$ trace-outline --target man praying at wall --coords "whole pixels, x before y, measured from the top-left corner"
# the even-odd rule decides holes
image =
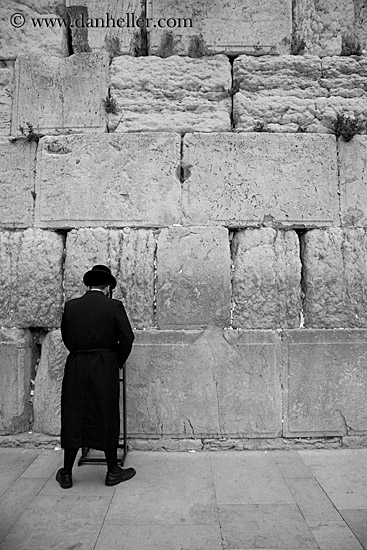
[[[84,274],[83,281],[89,289],[83,296],[66,302],[61,325],[62,340],[69,351],[65,367],[61,398],[61,445],[64,450],[64,467],[57,471],[56,478],[62,488],[72,488],[72,469],[79,448],[90,448],[104,451],[107,463],[106,486],[112,486],[132,478],[136,473],[133,468],[123,469],[118,465],[117,456],[120,428],[119,393],[119,369],[123,366],[131,351],[134,336],[122,302],[111,298],[112,291],[116,286],[116,281],[109,268],[103,265],[97,265]]]

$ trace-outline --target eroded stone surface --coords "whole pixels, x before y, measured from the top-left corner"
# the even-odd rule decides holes
[[[4,135],[8,135],[10,133],[11,117],[12,100],[13,90],[13,83],[14,71],[12,67],[0,62],[0,134]]]
[[[290,53],[291,29],[292,23],[291,2],[287,0],[261,0],[255,4],[250,0],[242,0],[234,4],[224,3],[219,0],[210,1],[188,0],[178,3],[173,0],[154,0],[148,4],[147,16],[153,19],[149,25],[149,30],[150,53],[164,57],[175,54],[197,57],[210,53],[219,53],[224,52],[228,54],[249,53],[256,55],[270,53]],[[158,24],[160,18],[166,19],[162,23]]]
[[[285,344],[287,351],[285,358],[286,370],[285,375],[289,385],[286,393],[285,422],[285,436],[308,436],[355,435],[365,433],[367,428],[367,416],[365,408],[367,382],[365,365],[367,357],[367,331],[356,330],[330,331],[304,330],[285,333]]]
[[[266,56],[258,58],[247,56],[239,56],[234,63],[234,85],[237,92],[234,96],[234,123],[237,131],[251,131],[258,129],[274,132],[295,132],[334,133],[334,126],[338,113],[365,120],[366,76],[366,60],[362,57],[327,57],[323,59],[313,56],[282,56],[276,57]]]
[[[211,325],[228,326],[230,321],[230,257],[228,231],[224,228],[194,228],[174,227],[162,230],[158,238],[157,251],[157,319],[159,328],[187,328]]]
[[[116,101],[116,114],[109,114],[109,128],[118,132],[139,131],[143,130],[188,132],[197,131],[219,131],[230,130],[230,122],[231,100],[230,96],[231,80],[231,66],[228,58],[222,54],[201,60],[175,56],[166,59],[156,57],[144,57],[134,58],[127,56],[116,57],[110,67],[111,80],[111,98]]]
[[[253,438],[279,435],[281,427],[280,377],[276,342],[273,333],[243,333],[236,331],[205,330],[196,331],[152,331],[138,332],[127,367],[128,386],[129,434],[133,437],[149,436],[196,437],[206,437],[230,434]]]
[[[11,327],[58,327],[60,322],[62,303],[62,266],[63,244],[62,236],[55,233],[36,229],[27,229],[23,231],[11,231],[5,230],[0,232],[0,322],[2,326]]]
[[[367,226],[367,177],[366,173],[367,165],[367,136],[355,136],[351,142],[345,142],[342,138],[340,141],[340,158],[341,198],[341,210],[342,224],[346,226]]]
[[[1,2],[0,9],[0,59],[13,59],[19,56],[33,51],[39,55],[46,54],[60,56],[68,56],[66,32],[66,23],[63,22],[62,15],[65,19],[64,2],[61,0],[26,0],[22,1],[16,0],[7,0]],[[54,26],[50,22],[48,27],[45,21],[41,20],[47,18],[60,19],[60,23],[54,20]],[[33,25],[33,19],[39,19],[39,23],[37,20]],[[13,26],[10,21],[13,15]],[[23,22],[22,17],[24,17],[24,25],[20,24]],[[13,14],[19,14],[15,18]]]
[[[295,3],[293,16],[295,25],[292,48],[292,53],[297,54],[309,54],[316,55],[321,57],[333,55],[345,55],[346,44],[353,38],[354,30],[354,4],[353,0],[330,0],[320,2],[316,0],[300,0]]]
[[[184,165],[187,177],[183,185],[183,203],[184,219],[186,224],[211,225],[218,223],[236,227],[259,225],[264,222],[286,225],[314,226],[321,225],[331,225],[338,222],[336,159],[336,147],[335,138],[331,136],[310,136],[303,134],[291,135],[274,135],[263,133],[240,134],[224,133],[186,135],[184,139]]]
[[[297,234],[293,231],[280,231],[269,228],[248,229],[237,232],[233,237],[232,248],[234,269],[232,286],[234,307],[233,316],[233,326],[252,329],[275,328],[298,328],[300,323],[301,299],[301,266],[299,244]]]
[[[39,144],[36,186],[37,197],[36,210],[36,225],[44,227],[116,226],[161,226],[179,222],[181,217],[180,202],[180,183],[177,172],[180,164],[180,136],[173,133],[155,133],[74,135],[70,136],[51,136],[43,138]]]
[[[16,61],[16,94],[13,107],[12,134],[20,134],[19,126],[23,127],[27,133],[29,123],[37,133],[53,133],[66,130],[80,132],[97,131],[105,131],[105,110],[103,102],[107,95],[107,78],[108,62],[107,57],[100,54],[92,54],[84,53],[65,58],[50,57],[34,55],[22,56]]]
[[[142,2],[138,0],[129,0],[122,2],[118,0],[67,0],[66,3],[71,21],[72,46],[74,52],[97,51],[106,50],[111,57],[126,54],[139,55],[141,48],[141,32],[136,23],[142,13]]]
[[[0,434],[13,434],[29,430],[30,416],[31,361],[32,360],[31,341],[30,331],[14,329],[6,329],[2,328],[0,331],[0,364],[1,374],[0,397]]]
[[[367,326],[366,281],[365,259],[367,251],[367,240],[366,229],[360,228],[350,229],[331,228],[327,229],[315,229],[306,233],[303,238],[303,271],[305,290],[304,308],[305,326],[311,328],[362,328]]]
[[[6,138],[0,138],[0,156],[2,160],[0,175],[0,227],[26,227],[32,224],[33,209],[34,177],[36,149],[36,144],[24,140],[10,141]]]
[[[64,368],[68,352],[62,342],[60,329],[48,333],[42,343],[42,348],[41,357],[38,366],[35,382],[33,406],[34,420],[33,429],[37,432],[54,435],[59,435],[61,426],[61,388]]]
[[[154,264],[156,241],[154,231],[143,229],[134,230],[127,228],[120,230],[110,230],[102,228],[73,230],[67,234],[65,269],[65,290],[66,300],[82,295],[87,290],[82,281],[84,273],[93,267],[93,265],[102,264],[108,265],[117,280],[117,286],[113,294],[114,298],[123,300],[131,323],[136,328],[148,328],[154,326],[154,317],[153,313],[154,301]]]

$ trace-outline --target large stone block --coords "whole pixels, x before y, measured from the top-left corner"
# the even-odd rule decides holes
[[[52,232],[43,231],[38,229],[28,229],[24,231],[0,231],[0,322],[2,326],[13,327],[59,327],[62,305],[62,261],[64,244],[62,236]]]
[[[171,436],[185,438],[189,437],[228,436],[257,438],[279,436],[281,429],[281,383],[279,365],[278,344],[274,333],[209,330],[197,331],[152,331],[138,332],[127,366],[128,432],[132,437],[148,437]]]
[[[232,283],[234,308],[233,315],[233,326],[252,329],[287,328],[298,328],[300,324],[301,298],[301,265],[298,235],[293,231],[278,231],[271,228],[260,229],[247,229],[235,233],[232,243],[232,249],[234,270]]]
[[[316,56],[281,56],[277,57],[267,56],[256,58],[248,56],[239,56],[234,63],[235,90],[239,90],[234,96],[234,123],[237,131],[250,131],[261,128],[266,131],[279,132],[335,133],[334,127],[337,115],[342,114],[365,119],[366,75],[366,60],[362,57],[328,57],[321,60]]]
[[[286,226],[303,226],[332,225],[338,223],[337,181],[336,166],[336,143],[334,137],[299,134],[295,135],[278,135],[262,133],[241,134],[225,133],[195,134],[184,136],[184,152],[183,159],[186,177],[183,187],[183,203],[184,219],[186,224],[209,225],[219,223],[234,227],[261,225],[264,221]]]
[[[10,134],[11,118],[12,99],[13,91],[13,86],[14,70],[12,66],[7,66],[6,62],[0,62],[0,134],[5,135]]]
[[[72,230],[67,234],[64,284],[66,299],[70,299],[81,295],[87,290],[82,281],[85,272],[97,264],[108,264],[117,280],[117,286],[114,292],[114,298],[122,300],[125,305],[130,321],[135,328],[148,328],[154,326],[154,268],[156,244],[155,231],[143,229],[132,230],[128,228],[121,230],[110,230],[102,228]]]
[[[37,370],[35,381],[33,406],[34,420],[33,429],[37,432],[54,435],[59,435],[61,426],[61,390],[64,368],[68,352],[62,341],[60,330],[48,332],[42,343],[42,348],[41,355]]]
[[[100,54],[89,54],[85,53],[66,58],[62,58],[31,55],[18,58],[15,66],[16,70],[16,89],[13,107],[12,128],[12,134],[19,134],[19,127],[23,128],[26,134],[30,123],[36,133],[53,133],[69,131],[82,132],[94,131],[98,130],[105,131],[106,125],[106,115],[103,101],[107,95],[107,80],[108,62],[107,57]]]
[[[244,0],[234,3],[222,2],[218,0],[207,1],[197,0],[186,0],[178,3],[173,0],[153,0],[148,3],[147,14],[148,18],[147,27],[150,45],[150,53],[164,57],[175,54],[197,57],[212,53],[221,53],[232,54],[247,53],[255,55],[285,53],[290,53],[292,19],[291,0],[260,0],[255,4],[250,0]]]
[[[140,20],[138,25],[138,20],[142,17],[143,3],[139,0],[65,0],[71,22],[72,47],[74,52],[97,51],[106,50],[111,57],[127,54],[140,55],[142,46],[141,41]]]
[[[294,10],[293,14],[294,22],[294,31],[292,49],[292,53],[297,54],[307,54],[316,55],[322,57],[326,56],[347,55],[346,48],[350,42],[354,32],[354,4],[353,0],[329,0],[321,2],[317,0],[300,0],[294,3]]]
[[[354,137],[352,141],[346,142],[342,139],[339,144],[340,172],[341,212],[342,225],[367,227],[367,176],[366,172],[367,168],[367,137],[359,135]]]
[[[137,133],[133,134],[103,134],[44,137],[39,145],[36,184],[37,199],[36,206],[36,225],[42,227],[118,226],[164,226],[179,222],[181,215],[180,203],[181,199],[181,188],[178,171],[180,164],[180,136],[172,133]]]
[[[29,429],[31,412],[30,405],[31,375],[31,364],[32,360],[31,337],[29,331],[13,329],[6,329],[2,328],[0,331],[0,364],[1,374],[0,397],[0,435],[17,433],[25,431]]]
[[[284,380],[286,381],[284,431],[285,437],[308,437],[361,434],[367,432],[367,414],[365,405],[367,396],[367,372],[365,367],[367,359],[367,332],[360,330],[327,331],[323,330],[301,330],[285,332],[284,343],[284,353],[285,367]]]
[[[0,138],[0,155],[2,159],[2,164],[0,174],[0,227],[26,227],[32,224],[33,210],[33,196],[35,183],[34,178],[36,159],[36,144],[25,140],[9,141],[9,138]]]
[[[21,55],[34,52],[40,55],[44,54],[62,56],[68,56],[67,37],[67,22],[65,17],[65,13],[62,0],[3,0],[0,5],[0,59],[14,59]]]
[[[175,227],[162,230],[158,238],[157,253],[157,320],[159,328],[190,328],[211,325],[228,326],[230,322],[231,299],[230,278],[230,256],[228,231],[224,228]]]
[[[116,103],[116,112],[109,115],[109,129],[117,132],[140,131],[176,131],[182,133],[196,131],[225,131],[231,128],[230,116],[231,108],[231,66],[228,58],[224,54],[202,59],[174,56],[166,59],[155,57],[144,57],[134,58],[127,56],[118,57],[113,60],[110,68],[111,80],[110,96]]]
[[[365,261],[367,250],[367,238],[366,229],[360,228],[350,229],[330,228],[325,230],[315,229],[306,233],[303,237],[302,255],[303,259],[303,285],[305,293],[304,304],[304,310],[305,326],[309,328],[362,328],[367,326],[367,308],[366,295],[367,275]]]

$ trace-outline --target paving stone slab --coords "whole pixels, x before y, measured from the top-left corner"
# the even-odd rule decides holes
[[[154,268],[156,245],[156,236],[154,230],[125,228],[120,230],[100,228],[82,228],[68,232],[67,236],[64,283],[66,300],[83,295],[87,289],[82,281],[84,273],[90,269],[93,265],[102,264],[109,266],[117,280],[117,284],[113,297],[123,301],[131,323],[134,328],[150,328],[154,326]]]
[[[2,266],[0,274],[0,321],[2,326],[23,328],[32,327],[58,327],[61,319],[62,301],[62,261],[64,245],[62,236],[53,232],[30,228],[23,231],[13,231],[5,230],[0,232],[0,265]]]
[[[349,142],[345,142],[342,138],[339,145],[340,149],[339,155],[340,157],[340,169],[341,215],[342,223],[344,226],[367,227],[367,179],[366,175],[367,159],[367,136],[357,135]]]
[[[299,455],[296,451],[284,451],[278,450],[271,453],[271,457],[277,466],[282,475],[285,480],[289,478],[306,478],[313,477],[312,473],[307,467]]]
[[[0,332],[0,362],[2,383],[0,389],[0,432],[2,435],[7,434],[18,433],[29,429],[30,417],[31,412],[30,405],[31,365],[32,360],[31,337],[29,331],[14,329],[8,329],[2,328]]]
[[[62,342],[60,330],[48,332],[42,343],[41,357],[37,369],[35,381],[33,407],[34,420],[33,429],[37,432],[54,435],[59,435],[61,426],[61,388],[65,362],[68,352]]]
[[[44,227],[74,227],[113,226],[117,227],[132,226],[152,227],[166,226],[179,222],[181,217],[180,200],[180,183],[177,173],[180,163],[180,136],[173,133],[148,133],[127,134],[100,134],[44,137],[40,142],[37,161],[36,190],[37,194],[36,213],[36,225]]]
[[[2,159],[2,163],[0,175],[0,227],[17,227],[22,228],[32,225],[33,218],[34,190],[35,183],[34,178],[36,159],[36,144],[25,140],[9,141],[9,139],[0,137],[0,154]]]
[[[284,343],[285,378],[287,382],[285,400],[284,436],[289,437],[309,437],[364,433],[367,428],[367,416],[364,409],[367,383],[365,367],[367,348],[367,332],[360,330],[300,330],[286,332]]]
[[[164,57],[175,54],[199,57],[204,54],[223,52],[229,54],[250,53],[254,55],[290,53],[290,44],[292,23],[291,2],[287,0],[261,0],[255,5],[249,0],[242,0],[233,5],[216,0],[212,1],[187,0],[178,4],[172,0],[152,0],[148,5],[147,16],[153,20],[149,22],[148,31],[149,35],[150,53]],[[164,22],[159,22],[160,18],[164,18]]]
[[[367,516],[366,509],[357,509],[353,510],[339,510],[344,520],[357,538],[363,547],[367,547]]]
[[[278,135],[263,133],[222,133],[202,134],[198,133],[184,136],[183,159],[186,176],[183,186],[183,207],[185,224],[207,225],[222,224],[233,227],[256,226],[265,222],[283,226],[296,226],[307,227],[338,224],[336,161],[336,144],[334,136],[313,136],[304,134],[290,135]]]
[[[219,508],[219,514],[222,536],[226,548],[271,548],[275,540],[277,548],[305,548],[319,549],[317,543],[296,504],[292,503],[286,504],[269,504],[262,504],[222,505]]]
[[[10,133],[11,117],[13,86],[14,70],[12,66],[8,66],[6,62],[0,62],[0,134],[4,135],[8,135]]]
[[[209,329],[203,332],[199,330],[185,331],[137,331],[132,353],[128,361],[127,379],[129,388],[128,401],[129,419],[128,430],[131,437],[173,436],[186,439],[190,437],[214,437],[234,434],[252,438],[278,436],[281,430],[280,378],[277,343],[272,333],[256,333],[250,332],[242,334],[232,330],[224,331]]]
[[[232,325],[236,327],[247,329],[298,328],[300,323],[301,299],[301,266],[298,235],[293,231],[276,230],[270,228],[247,229],[236,232],[233,237],[231,245],[233,266],[232,283],[233,316]]]
[[[22,56],[17,59],[15,66],[15,96],[13,104],[12,129],[12,135],[19,135],[21,126],[27,136],[30,123],[36,134],[54,133],[70,131],[77,132],[105,131],[106,125],[106,115],[103,100],[107,95],[107,81],[108,61],[107,57],[101,54],[85,53],[63,58],[34,55]]]
[[[20,476],[28,469],[37,458],[40,452],[40,450],[19,448],[12,449],[1,447],[0,450],[0,459],[2,467],[0,474],[0,495],[2,495],[17,479]]]
[[[230,453],[229,458],[225,452],[213,453],[211,458],[217,502],[220,507],[230,505],[239,507],[243,505],[270,504],[274,506],[278,504],[293,503],[293,498],[282,476],[273,461],[270,453],[254,451],[250,453]],[[230,459],[231,468],[228,467]]]
[[[141,31],[136,22],[141,16],[143,3],[139,0],[130,0],[122,2],[118,0],[66,0],[67,11],[71,22],[71,37],[73,52],[98,51],[106,51],[111,57],[124,54],[139,55],[141,51]]]
[[[228,231],[224,228],[174,227],[161,230],[157,243],[157,280],[156,311],[158,326],[162,329],[194,328],[200,326],[215,325],[224,327],[230,324],[231,299],[230,276],[230,256]]]
[[[111,498],[103,497],[95,497],[87,499],[83,497],[73,497],[65,495],[58,497],[37,497],[27,509],[27,513],[22,515],[2,543],[2,550],[12,550],[16,548],[20,550],[48,550],[54,547],[62,548],[75,547],[81,550],[88,550],[93,547],[98,537],[104,518],[109,506]]]
[[[314,229],[305,233],[301,240],[303,264],[303,282],[305,293],[303,304],[304,324],[306,328],[363,328],[367,326],[366,307],[366,296],[365,292],[366,280],[365,258],[367,246],[367,233],[366,228],[330,228],[326,229]]]
[[[231,127],[230,115],[232,106],[230,93],[232,80],[230,60],[224,55],[193,59],[189,57],[179,57],[175,55],[166,59],[152,56],[135,58],[128,56],[114,57],[110,67],[110,76],[111,80],[110,95],[115,104],[114,112],[108,115],[110,131],[122,132],[143,131],[174,131],[182,133],[197,131],[229,131]]]
[[[64,57],[68,55],[67,36],[66,24],[62,21],[55,21],[65,15],[63,0],[12,0],[2,2],[0,8],[0,59],[14,59],[21,55],[33,52],[42,55],[46,54]],[[47,26],[45,19],[54,19],[54,25],[50,20]]]
[[[363,547],[355,536],[350,528],[341,519],[337,522],[331,522],[326,525],[321,525],[318,527],[312,529],[312,533],[318,543],[320,550],[363,550]]]
[[[347,40],[353,38],[354,28],[354,4],[353,0],[332,0],[327,2],[321,3],[316,0],[303,0],[295,4],[293,13],[294,23],[294,31],[292,53],[299,54],[310,54],[322,57],[333,55],[349,55],[343,52]]]

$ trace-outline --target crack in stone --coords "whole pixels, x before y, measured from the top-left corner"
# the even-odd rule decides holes
[[[350,435],[350,433],[354,431],[352,427],[349,425],[348,424],[345,416],[340,409],[335,409],[340,415],[342,419],[344,426],[344,430],[345,428],[346,435]]]

